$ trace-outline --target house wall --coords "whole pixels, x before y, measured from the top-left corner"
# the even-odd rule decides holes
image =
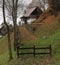
[[[36,20],[36,18],[31,18],[27,20],[27,23],[30,24]]]

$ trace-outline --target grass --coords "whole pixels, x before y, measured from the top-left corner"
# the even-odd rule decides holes
[[[7,63],[7,65],[31,65],[35,63],[35,64],[39,64],[39,65],[49,65],[50,64],[50,65],[60,65],[60,29],[58,30],[52,35],[48,39],[43,39],[39,37],[35,42],[29,41],[28,42],[26,41],[27,43],[26,43],[26,46],[30,45],[29,46],[36,45],[36,46],[41,46],[41,45],[44,46],[44,45],[49,45],[50,44],[52,45],[53,56],[51,57],[47,55],[45,56],[42,55],[40,56],[40,55],[37,56],[34,58],[33,55],[29,55],[28,57],[27,55],[21,56],[19,59],[15,58],[14,60],[11,61],[12,61]],[[28,42],[30,42],[28,43]],[[42,44],[42,43],[44,43]],[[17,62],[16,62],[17,61]]]
[[[9,56],[8,56],[8,48],[6,48],[8,45],[7,45],[7,36],[3,37],[2,39],[0,39],[0,63],[1,65],[34,65],[35,64],[35,65],[60,65],[60,28],[57,27],[57,28],[51,29],[56,26],[55,25],[54,26],[50,25],[49,27],[52,26],[50,29],[48,28],[48,29],[46,29],[47,27],[46,28],[44,27],[41,29],[40,27],[40,30],[37,30],[38,31],[38,33],[36,32],[37,34],[39,33],[39,35],[37,36],[37,39],[34,42],[32,40],[24,40],[24,41],[22,41],[22,44],[24,44],[25,47],[28,47],[28,46],[33,46],[33,45],[39,46],[40,47],[40,46],[47,46],[51,44],[52,45],[52,51],[53,53],[52,53],[52,57],[49,56],[48,55],[38,55],[34,58],[33,55],[24,55],[24,56],[20,56],[20,58],[18,60],[16,56],[16,52],[14,52],[14,50],[13,50],[13,34],[11,35],[11,45],[12,45],[13,59],[10,62],[8,62]],[[49,36],[47,38],[43,38],[45,35],[48,29],[49,29],[49,33],[51,33],[51,34],[49,34]],[[42,32],[39,31],[46,31],[42,33]],[[28,50],[26,52],[28,52]],[[42,29],[44,29],[42,30]],[[1,51],[1,50],[3,50]],[[44,28],[45,28],[45,29]],[[3,41],[4,40],[4,41]],[[24,52],[25,52],[25,51]]]
[[[0,39],[0,64],[5,65],[6,63],[6,61],[7,63],[9,59],[9,55],[8,46],[8,40],[7,42],[8,39],[6,34],[4,37]],[[16,54],[13,50],[13,32],[11,35],[11,43],[13,56],[17,56],[14,54]]]

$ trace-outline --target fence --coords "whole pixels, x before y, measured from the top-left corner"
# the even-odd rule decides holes
[[[39,47],[39,48],[34,45],[35,46],[31,47],[26,48],[28,47],[20,48],[18,45],[17,50],[17,57],[18,59],[20,55],[33,54],[35,58],[36,55],[43,54],[50,54],[48,55],[52,56],[52,49],[51,45],[50,45],[46,47]],[[24,53],[20,52],[22,50],[33,50],[33,52],[28,52],[30,53],[26,52],[28,53],[22,52]],[[46,50],[44,51],[48,50],[50,52],[36,52],[36,50]]]

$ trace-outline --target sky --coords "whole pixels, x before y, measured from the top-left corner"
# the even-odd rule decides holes
[[[0,25],[1,25],[3,21],[3,17],[2,10],[0,7]],[[29,5],[29,3],[33,2],[31,1],[33,0],[23,0],[25,5]],[[47,6],[49,5],[45,5],[45,9],[47,9]],[[9,23],[13,24],[12,21],[9,20],[10,22]],[[18,21],[20,21],[20,17],[19,16]],[[41,0],[41,1],[42,1],[43,0]],[[7,20],[7,21],[8,21],[8,20]]]
[[[1,25],[3,21],[3,17],[2,10],[0,7],[0,25]],[[24,0],[24,3],[28,5],[32,0]],[[9,22],[12,23],[12,22],[13,21]]]
[[[0,26],[3,21],[2,9],[0,7]]]

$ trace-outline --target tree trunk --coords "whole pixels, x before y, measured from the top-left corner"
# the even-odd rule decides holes
[[[8,24],[6,23],[5,14],[5,0],[3,0],[3,9],[2,7],[3,13],[3,20],[5,25],[6,25],[8,36],[8,47],[9,55],[9,59],[10,61],[13,57],[12,56],[11,44],[10,41],[10,33]]]
[[[18,0],[14,1],[14,0],[12,2],[13,6],[12,10],[13,9],[12,15],[14,26],[14,49],[16,52],[16,46],[18,42],[17,35],[17,23],[16,25],[17,21],[17,8]]]

